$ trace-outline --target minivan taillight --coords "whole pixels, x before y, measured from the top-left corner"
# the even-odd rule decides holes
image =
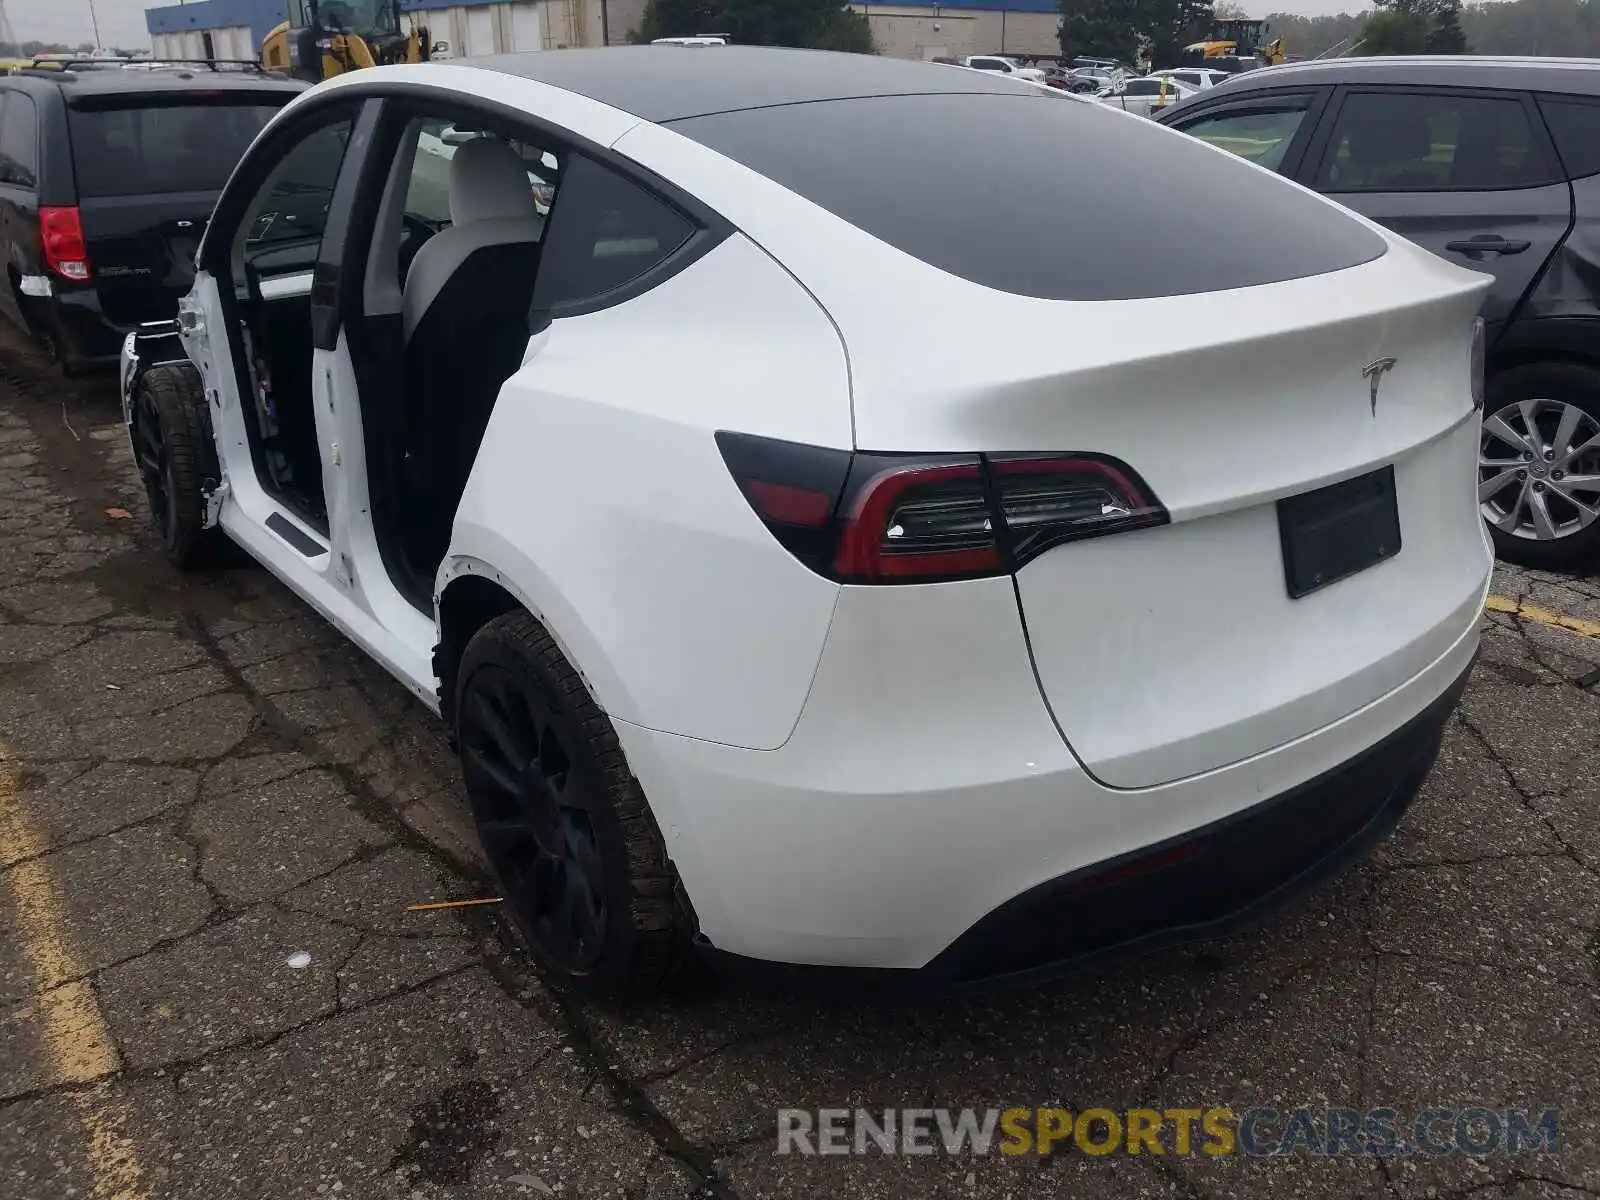
[[[64,278],[75,281],[86,281],[90,276],[86,245],[78,207],[52,207],[42,206],[39,210],[41,239],[46,266]]]
[[[933,582],[1004,574],[1063,542],[1164,524],[1169,515],[1127,465],[1097,454],[905,455],[840,451],[719,431],[716,441],[741,491],[774,537],[818,574],[849,583]]]

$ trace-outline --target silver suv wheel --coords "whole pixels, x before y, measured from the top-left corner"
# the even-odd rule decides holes
[[[1485,521],[1505,535],[1534,541],[1555,541],[1586,529],[1600,514],[1600,422],[1573,404],[1547,399],[1526,399],[1500,408],[1484,418],[1480,452],[1478,497]]]

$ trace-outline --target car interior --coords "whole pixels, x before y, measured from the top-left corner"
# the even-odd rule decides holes
[[[530,311],[545,221],[562,169],[558,155],[487,131],[420,117],[406,126],[373,218],[361,315],[343,326],[365,405],[362,412],[373,515],[385,561],[401,592],[423,605],[448,544],[454,516],[500,387],[520,365],[530,336]],[[312,391],[311,275],[350,126],[347,122],[312,135],[291,152],[263,189],[234,252],[235,295],[241,313],[249,377],[247,414],[259,476],[269,491],[313,528],[328,532]]]
[[[1353,126],[1340,146],[1329,172],[1329,182],[1335,186],[1404,190],[1408,188],[1439,186],[1444,182],[1442,170],[1430,161],[1434,147],[1431,125],[1422,113],[1401,109],[1384,123],[1368,122]]]
[[[1518,108],[1513,121],[1486,119],[1476,112],[1470,120],[1453,106],[1429,109],[1398,103],[1383,106],[1380,119],[1350,119],[1326,170],[1323,186],[1328,190],[1412,190],[1442,188],[1465,190],[1515,186],[1538,181],[1542,164]]]
[[[452,521],[502,383],[519,367],[530,336],[529,319],[544,227],[525,159],[505,140],[488,133],[461,141],[449,161],[448,221],[424,240],[402,239],[402,332],[405,381],[397,500],[411,515],[401,531],[401,547],[411,568],[431,578],[447,548]],[[418,219],[408,203],[406,216]]]

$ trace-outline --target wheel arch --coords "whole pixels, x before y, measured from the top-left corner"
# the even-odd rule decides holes
[[[437,604],[438,641],[433,651],[433,668],[438,681],[439,712],[454,737],[454,700],[456,677],[465,647],[475,633],[494,618],[525,608],[521,600],[498,581],[486,575],[465,571],[453,579],[441,590]]]
[[[1516,322],[1489,347],[1486,357],[1486,374],[1492,376],[1514,368],[1541,363],[1558,363],[1600,370],[1600,318],[1566,317]]]
[[[132,425],[132,398],[145,375],[155,367],[170,366],[187,367],[199,382],[199,372],[188,355],[181,341],[176,320],[149,323],[133,333],[124,342],[119,363],[120,393],[125,424]]]
[[[1519,367],[1536,364],[1555,363],[1600,370],[1600,352],[1592,353],[1565,347],[1543,347],[1533,345],[1516,347],[1503,351],[1492,351],[1487,355],[1486,374],[1491,376]]]
[[[509,612],[524,611],[543,627],[582,680],[598,707],[609,715],[621,694],[622,682],[607,666],[574,612],[567,620],[551,619],[552,610],[559,613],[567,607],[543,588],[526,586],[526,572],[503,570],[483,558],[467,555],[449,557],[440,573],[436,604],[437,641],[433,657],[441,716],[454,737],[454,697],[457,675],[463,652],[474,634],[491,621]]]

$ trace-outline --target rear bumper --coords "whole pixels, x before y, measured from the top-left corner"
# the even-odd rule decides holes
[[[1478,645],[1478,612],[1465,616],[1444,653],[1402,685],[1324,728],[1237,763],[1158,787],[1117,791],[1100,785],[1071,757],[1042,706],[1020,638],[1013,658],[1000,637],[973,651],[983,670],[966,671],[960,643],[942,633],[939,613],[930,611],[908,631],[871,619],[853,639],[843,603],[802,718],[788,744],[772,752],[747,751],[616,723],[631,764],[653,806],[707,942],[717,951],[744,959],[822,967],[886,968],[921,985],[1029,977],[1134,946],[1209,935],[1312,882],[1392,828],[1425,776]],[[955,585],[951,625],[971,631],[981,585]],[[898,636],[941,647],[909,665]],[[877,661],[894,659],[902,669],[891,675]],[[1062,919],[1076,908],[1089,922]]]
[[[1368,751],[1300,786],[1202,828],[1040,884],[985,916],[927,965],[917,970],[857,969],[769,962],[702,946],[702,954],[720,970],[752,981],[810,988],[844,987],[895,995],[977,991],[1038,983],[1126,956],[1219,936],[1259,921],[1366,854],[1392,831],[1412,802],[1437,757],[1444,728],[1467,681],[1470,667],[1429,707]]]
[[[1068,967],[1082,967],[1109,956],[1217,936],[1249,922],[1296,898],[1370,850],[1392,831],[1415,797],[1437,757],[1445,726],[1470,675],[1470,667],[1430,706],[1368,751],[1296,788],[1195,831],[1045,883],[1013,899],[978,922],[924,969],[932,980],[954,986],[1032,981]]]
[[[111,323],[102,312],[97,294],[91,287],[80,290],[62,291],[40,301],[62,353],[68,364],[82,367],[107,365],[117,363],[124,338],[129,331]]]
[[[126,336],[142,328],[143,323],[114,320],[103,310],[98,292],[93,285],[63,285],[57,282],[55,294],[38,300],[44,316],[70,364],[82,367],[117,364]],[[152,301],[149,320],[170,319],[175,316],[176,306],[163,313],[164,304]]]

